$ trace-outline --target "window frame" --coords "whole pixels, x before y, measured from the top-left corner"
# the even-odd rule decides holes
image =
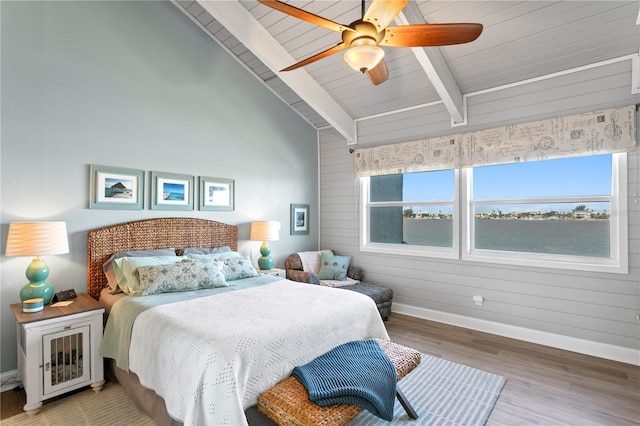
[[[460,247],[460,202],[459,169],[454,169],[453,200],[379,202],[370,202],[370,177],[360,177],[361,220],[360,235],[360,251],[365,252],[391,254],[448,259],[459,259]],[[433,205],[444,205],[442,204],[452,205],[452,247],[423,246],[406,244],[372,243],[370,239],[370,207],[403,207]]]
[[[594,196],[521,198],[490,200],[483,200],[477,204],[491,203],[498,204],[532,203],[545,202],[566,202],[579,203],[603,201],[610,202],[610,258],[502,251],[474,248],[475,225],[473,193],[473,168],[463,169],[462,177],[465,194],[463,194],[464,204],[462,211],[462,260],[477,262],[496,263],[510,265],[526,266],[627,274],[628,270],[628,237],[627,214],[627,153],[612,153],[611,196]]]
[[[370,208],[380,206],[403,206],[442,205],[444,201],[398,202],[369,202],[370,177],[360,177],[360,250],[364,252],[447,259],[496,264],[624,274],[628,274],[628,269],[627,166],[627,153],[612,153],[611,186],[611,196],[542,197],[495,200],[481,200],[481,203],[501,203],[505,204],[539,202],[575,202],[580,203],[596,201],[610,201],[610,258],[502,251],[473,248],[474,223],[472,191],[473,185],[473,168],[454,169],[454,199],[445,202],[452,205],[453,219],[452,248],[381,243],[370,243]]]

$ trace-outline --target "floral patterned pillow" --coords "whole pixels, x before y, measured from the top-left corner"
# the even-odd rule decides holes
[[[228,286],[224,274],[224,266],[223,262],[209,259],[205,260],[186,259],[178,263],[160,265],[142,266],[137,268],[136,272],[139,277],[140,284],[139,289],[131,294],[142,296],[160,293],[185,291],[196,290],[205,288],[224,287]]]
[[[241,257],[243,258],[232,258],[223,260],[224,264],[224,276],[227,281],[235,280],[259,276],[260,275],[255,269],[251,261],[247,258]]]

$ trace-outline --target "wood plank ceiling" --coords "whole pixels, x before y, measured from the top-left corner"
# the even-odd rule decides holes
[[[374,87],[366,76],[349,68],[338,53],[295,71],[280,73],[280,69],[335,45],[341,40],[340,34],[306,23],[265,6],[254,0],[228,1],[175,0],[174,4],[215,41],[222,46],[276,94],[316,128],[333,126],[349,141],[353,140],[354,120],[442,101],[455,123],[464,121],[463,95],[608,61],[634,59],[636,69],[640,50],[639,2],[635,0],[617,1],[504,1],[412,0],[393,25],[416,23],[477,22],[484,25],[484,31],[476,41],[461,45],[413,49],[407,48],[384,48],[390,79]],[[345,25],[361,17],[361,2],[353,0],[329,1],[293,1],[291,5]],[[636,72],[629,91],[640,89],[640,72]]]

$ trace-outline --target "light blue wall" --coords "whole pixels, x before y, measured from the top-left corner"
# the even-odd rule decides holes
[[[292,252],[317,248],[317,220],[312,215],[310,236],[289,236],[289,203],[310,203],[312,213],[317,212],[317,136],[315,130],[268,90],[200,30],[170,2],[133,1],[18,2],[1,1],[0,5],[1,23],[1,240],[2,259],[0,304],[1,336],[0,372],[16,370],[15,323],[8,304],[19,302],[18,291],[25,282],[24,272],[30,259],[4,257],[9,222],[31,220],[66,220],[70,242],[70,254],[47,257],[56,291],[73,288],[78,292],[86,291],[86,231],[120,222],[156,217],[179,216],[210,218],[239,226],[240,251],[255,258],[259,244],[248,240],[249,222],[254,219],[280,220],[282,224],[281,239],[270,244],[277,266],[282,266],[285,257]],[[146,170],[148,195],[150,170],[236,179],[236,209],[232,212],[152,212],[148,196],[143,211],[88,209],[90,163]]]

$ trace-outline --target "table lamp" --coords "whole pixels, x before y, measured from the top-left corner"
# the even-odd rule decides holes
[[[279,240],[280,221],[253,221],[251,225],[250,240],[257,241],[263,241],[260,248],[261,257],[258,259],[258,263],[260,270],[271,270],[273,267],[273,260],[270,256],[271,250],[268,244],[268,241],[275,241]]]
[[[20,297],[22,301],[35,298],[43,298],[46,305],[50,302],[54,293],[52,284],[46,281],[49,274],[49,268],[41,256],[48,255],[64,254],[69,252],[67,231],[65,222],[52,222],[15,222],[10,224],[7,239],[6,256],[35,256],[31,263],[26,270],[26,275],[29,281],[20,291]]]

